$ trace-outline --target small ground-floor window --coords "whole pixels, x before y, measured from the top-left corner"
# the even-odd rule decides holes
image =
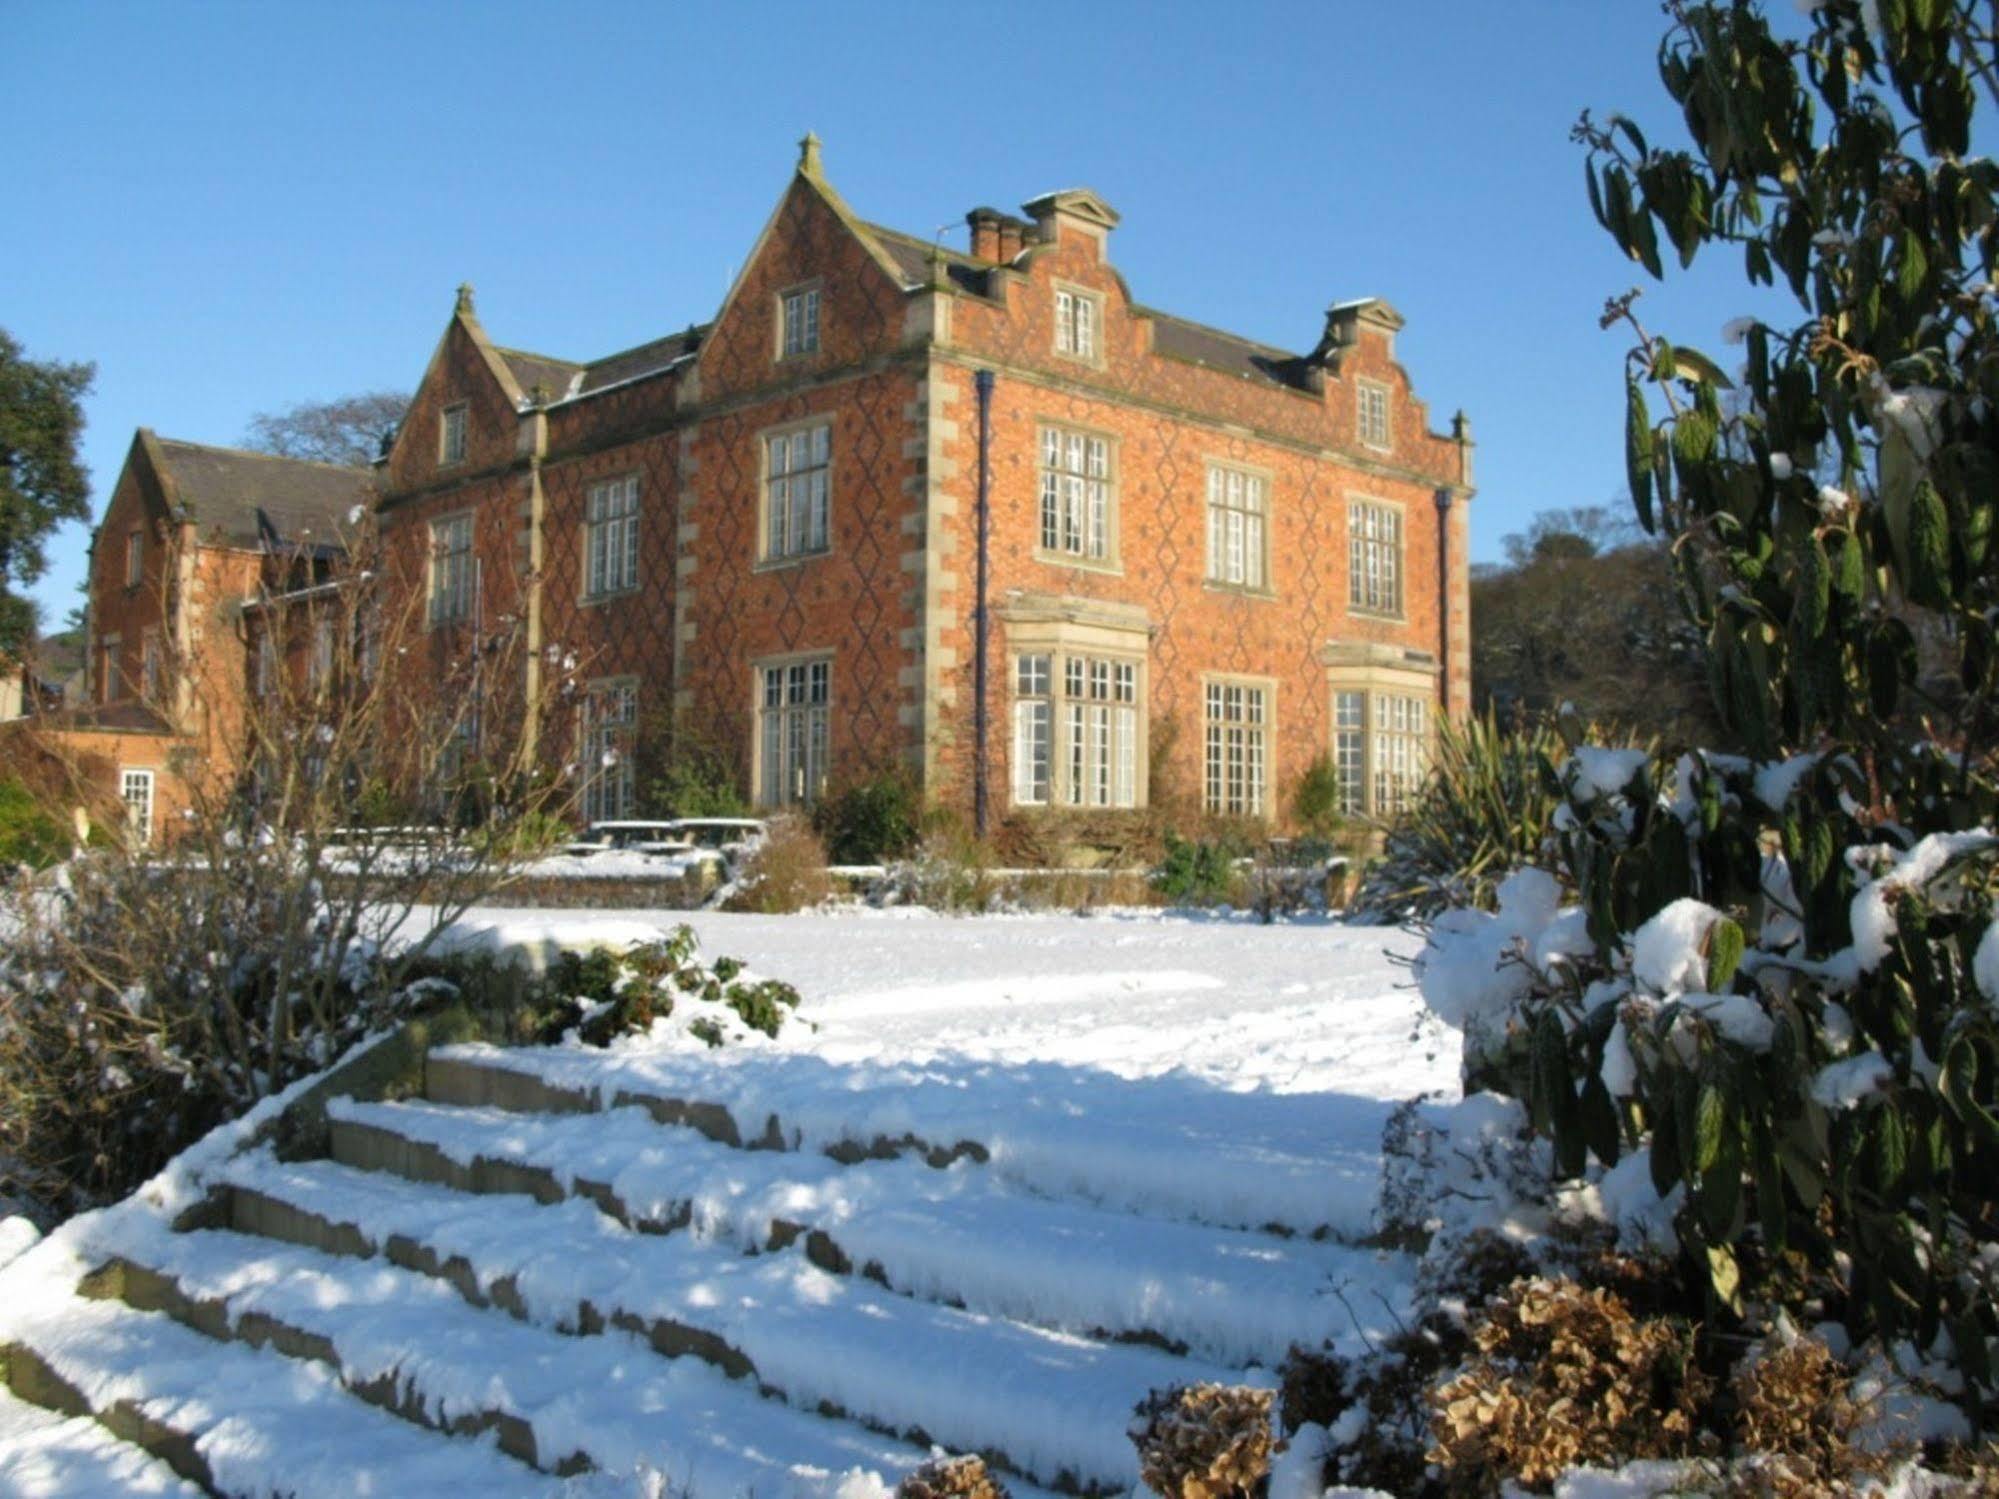
[[[825,789],[829,770],[830,660],[825,658],[759,666],[759,803],[765,807],[807,806],[816,802]]]
[[[633,743],[637,721],[637,685],[628,681],[595,685],[585,699],[583,718],[583,812],[587,823],[626,818],[632,813],[635,787]]]
[[[154,771],[144,769],[128,769],[121,772],[121,795],[126,811],[128,831],[139,845],[149,845],[152,841],[154,822]]]

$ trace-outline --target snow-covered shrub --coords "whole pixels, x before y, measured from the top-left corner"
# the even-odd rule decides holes
[[[1167,833],[1163,858],[1152,874],[1152,885],[1164,899],[1175,904],[1210,904],[1229,899],[1237,892],[1240,881],[1235,863],[1240,851],[1234,844],[1220,841],[1189,841]]]
[[[833,890],[827,874],[827,851],[810,824],[802,818],[787,815],[774,818],[752,852],[725,903],[727,910],[781,915],[817,905],[829,897]]]
[[[1165,1499],[1249,1499],[1260,1492],[1269,1475],[1273,1440],[1271,1416],[1274,1395],[1267,1389],[1198,1383],[1152,1393],[1135,1409],[1131,1435],[1139,1456],[1142,1479],[1148,1489]]]
[[[1629,295],[1605,308],[1632,336],[1626,387],[1629,480],[1641,521],[1671,533],[1684,603],[1703,634],[1727,753],[1695,749],[1668,759],[1571,745],[1544,865],[1564,905],[1451,913],[1435,929],[1422,983],[1433,1003],[1468,1020],[1467,1074],[1522,1097],[1567,1177],[1625,1232],[1674,1254],[1711,1349],[1768,1322],[1777,1305],[1843,1324],[1856,1347],[1918,1347],[1949,1368],[1965,1407],[1990,1407],[1999,1377],[1999,944],[1994,907],[1999,870],[1999,407],[1993,400],[1999,178],[1968,154],[1991,51],[1968,0],[1922,5],[1815,0],[1804,46],[1776,40],[1760,6],[1700,3],[1673,7],[1660,73],[1689,130],[1686,146],[1657,147],[1626,117],[1579,124],[1596,216],[1633,260],[1662,275],[1661,235],[1686,263],[1714,245],[1798,300],[1793,327],[1747,316],[1730,327],[1744,360],[1732,377],[1707,355],[1645,328]]]
[[[1009,1499],[1009,1491],[991,1472],[982,1458],[974,1454],[952,1457],[939,1457],[921,1465],[908,1474],[896,1488],[896,1499]]]
[[[698,939],[692,928],[683,924],[659,941],[560,953],[528,1003],[536,1011],[535,1038],[546,1044],[572,1040],[586,1046],[605,1047],[624,1037],[654,1038],[680,1032],[715,1048],[743,1038],[752,1031],[774,1040],[800,1001],[796,989],[781,981],[748,977],[742,961],[723,955],[707,965],[697,960]]]
[[[1906,1438],[1888,1447],[1865,1441],[1869,1411],[1855,1398],[1852,1376],[1822,1339],[1796,1336],[1787,1342],[1775,1337],[1741,1363],[1733,1379],[1741,1447],[1749,1453],[1730,1483],[1730,1492],[1776,1496],[1781,1499],[1847,1491],[1868,1480],[1883,1480],[1909,1445]]]

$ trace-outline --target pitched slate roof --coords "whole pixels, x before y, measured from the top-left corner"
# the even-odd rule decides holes
[[[178,499],[204,535],[219,534],[230,544],[250,548],[267,545],[290,546],[306,540],[319,545],[335,544],[349,526],[347,517],[355,505],[371,505],[374,497],[371,475],[352,468],[160,438],[157,447]]]
[[[523,391],[532,393],[538,385],[545,389],[550,399],[559,399],[569,393],[576,378],[583,369],[583,365],[549,356],[494,346],[494,350],[507,365]]]

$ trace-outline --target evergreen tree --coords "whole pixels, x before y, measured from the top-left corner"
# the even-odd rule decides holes
[[[76,454],[84,422],[81,403],[94,377],[94,365],[29,360],[18,342],[0,328],[0,655],[14,655],[33,638],[38,617],[34,602],[16,591],[35,582],[46,571],[46,538],[60,523],[89,519],[88,477]]]

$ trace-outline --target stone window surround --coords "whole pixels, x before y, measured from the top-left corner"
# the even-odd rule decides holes
[[[1329,754],[1336,754],[1336,698],[1345,691],[1366,694],[1369,716],[1363,730],[1365,749],[1360,774],[1363,812],[1371,807],[1374,768],[1371,761],[1374,734],[1373,705],[1379,694],[1421,698],[1428,706],[1425,720],[1430,747],[1434,748],[1438,719],[1445,710],[1440,698],[1442,665],[1431,652],[1374,643],[1328,643],[1315,654],[1325,671]]]
[[[816,276],[782,287],[773,293],[775,315],[773,321],[773,359],[780,363],[792,363],[813,358],[823,351],[824,318],[825,312],[824,278]],[[817,300],[812,321],[812,344],[789,354],[786,350],[786,304],[790,298],[808,293],[814,294]]]
[[[1062,279],[1050,279],[1050,306],[1052,323],[1050,348],[1056,357],[1095,369],[1106,368],[1105,308],[1106,298],[1101,291]],[[1060,339],[1060,298],[1062,294],[1087,302],[1091,309],[1091,334],[1092,348],[1087,352],[1062,349]]]
[[[1013,804],[1012,727],[1017,688],[1015,664],[1019,656],[1043,654],[1059,660],[1051,663],[1051,688],[1059,687],[1060,657],[1081,656],[1135,664],[1137,672],[1134,806],[1091,810],[1142,811],[1149,803],[1149,654],[1154,628],[1145,610],[1139,606],[1077,597],[1015,590],[994,606],[993,615],[1002,627],[1002,639],[994,653],[1006,674],[1006,709],[997,715],[1007,764],[1006,783],[1009,804]],[[1051,730],[1050,807],[1065,808],[1059,771],[1065,750],[1059,713]]]
[[[1279,756],[1278,678],[1234,672],[1200,672],[1198,676],[1200,711],[1200,793],[1204,810],[1222,815],[1253,816],[1266,821],[1275,820],[1278,814]],[[1231,815],[1221,808],[1207,806],[1208,756],[1207,734],[1210,723],[1207,702],[1209,686],[1232,686],[1259,689],[1263,694],[1263,769],[1260,812]]]
[[[99,702],[108,704],[119,700],[124,686],[121,657],[123,638],[118,632],[99,637]]]
[[[135,590],[141,585],[143,578],[144,534],[142,527],[133,527],[128,531],[126,549],[126,562],[124,586],[128,590]]]
[[[593,754],[592,739],[606,728],[627,730],[635,742],[638,729],[640,677],[635,673],[623,673],[588,680],[582,689],[582,710],[578,715],[578,760],[585,770],[582,801],[587,808],[599,782],[608,774]],[[630,688],[633,717],[607,725],[596,722],[595,705],[604,696]],[[636,743],[628,742],[622,748],[621,777],[625,780],[627,799],[636,797],[636,789],[633,759]],[[628,807],[617,815],[630,815]]]
[[[1121,541],[1122,439],[1116,432],[1063,417],[1043,414],[1034,416],[1034,560],[1053,566],[1079,568],[1116,575],[1123,575]],[[1044,433],[1051,430],[1102,440],[1106,449],[1105,554],[1102,558],[1047,549],[1042,543],[1041,505],[1042,451]]]
[[[802,802],[790,801],[767,806],[763,798],[765,759],[764,753],[765,679],[768,670],[823,662],[827,668],[827,731],[823,772],[830,783],[833,758],[832,730],[837,694],[835,688],[838,652],[831,647],[782,652],[754,658],[750,663],[751,741],[750,801],[753,808],[770,813],[808,809],[816,800],[816,795]]]
[[[774,424],[757,430],[752,436],[756,446],[756,554],[752,573],[802,565],[831,556],[836,549],[836,515],[834,478],[836,469],[835,435],[836,413],[829,411]],[[826,543],[822,548],[773,556],[769,550],[769,456],[771,439],[818,427],[825,426],[828,430]]]
[[[1204,456],[1203,461],[1201,502],[1202,506],[1204,562],[1203,582],[1207,588],[1220,592],[1256,599],[1273,599],[1277,598],[1272,569],[1272,533],[1274,528],[1276,475],[1272,469],[1230,458]],[[1207,553],[1208,536],[1207,513],[1211,506],[1208,493],[1209,476],[1216,470],[1232,471],[1260,480],[1263,486],[1263,531],[1262,584],[1232,583],[1215,575],[1215,558]]]
[[[467,508],[433,515],[425,521],[426,552],[424,621],[426,629],[450,626],[469,619],[473,611],[473,596],[476,591],[476,565],[477,531],[475,510]],[[462,611],[446,615],[437,611],[438,590],[439,534],[442,529],[462,520],[468,523],[468,546],[466,550],[468,574],[465,585],[465,599]]]
[[[1392,452],[1394,447],[1394,420],[1393,391],[1388,382],[1364,377],[1356,377],[1355,436],[1365,446],[1378,452]],[[1367,394],[1379,395],[1381,406],[1382,440],[1376,441],[1368,435],[1368,424],[1365,417],[1366,407],[1363,397]]]
[[[1350,614],[1371,619],[1407,622],[1408,507],[1405,502],[1376,495],[1349,492],[1345,499],[1345,515],[1347,534],[1347,571],[1348,575],[1347,608]],[[1352,561],[1355,511],[1366,505],[1393,512],[1397,522],[1397,537],[1394,550],[1396,607],[1392,610],[1373,608],[1353,602],[1354,575]]]
[[[443,469],[456,467],[466,462],[469,454],[469,401],[460,400],[440,407],[438,419],[438,468]],[[452,417],[458,417],[459,452],[454,456],[451,452]]]
[[[578,599],[579,607],[591,607],[629,596],[639,591],[638,566],[635,559],[632,582],[591,592],[591,551],[595,526],[589,518],[592,494],[602,487],[632,481],[637,484],[630,520],[643,539],[644,480],[639,469],[626,469],[584,480],[580,532],[581,552]],[[614,520],[597,524],[625,523],[626,517],[621,515]]]

